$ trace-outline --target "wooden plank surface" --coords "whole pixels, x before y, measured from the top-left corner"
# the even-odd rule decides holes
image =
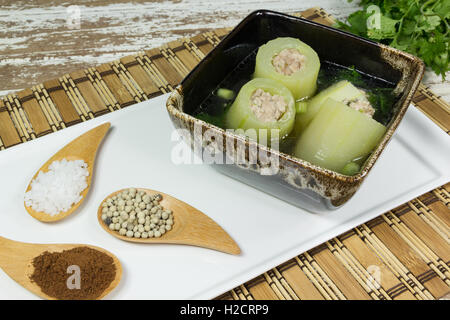
[[[170,1],[156,0],[152,1],[136,0],[131,2],[127,0],[81,0],[76,2],[77,7],[73,7],[73,2],[56,0],[38,0],[34,1],[16,0],[0,0],[0,91],[2,95],[56,78],[63,74],[108,62],[139,51],[157,47],[171,40],[197,35],[215,28],[232,27],[253,10],[262,8],[288,12],[301,11],[311,7],[319,6],[335,17],[341,19],[357,9],[357,1],[349,2],[341,0],[219,0],[212,1],[200,0],[174,0]],[[435,93],[450,102],[450,81],[443,83],[432,72],[427,72],[424,81]],[[200,53],[206,53],[212,45],[206,41],[199,46]],[[196,62],[189,61],[188,69]],[[79,26],[75,23],[79,12]]]

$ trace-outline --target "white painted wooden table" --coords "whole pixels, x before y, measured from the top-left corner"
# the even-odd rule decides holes
[[[357,1],[349,3],[345,0],[184,0],[165,1],[161,0],[146,1],[106,0],[93,1],[89,0],[74,1],[48,0],[27,1],[20,0],[0,0],[0,95],[25,88],[59,76],[64,73],[103,63],[141,50],[158,46],[165,42],[184,36],[190,36],[213,28],[234,26],[249,13],[257,9],[270,9],[285,12],[301,11],[314,6],[320,6],[337,18],[343,19],[357,9]],[[435,93],[450,101],[450,73],[445,83],[431,72],[427,72],[423,82],[430,86]]]

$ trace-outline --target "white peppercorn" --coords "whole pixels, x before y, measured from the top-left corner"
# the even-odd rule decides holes
[[[138,212],[137,215],[138,218],[145,218],[145,213],[141,212]]]
[[[144,195],[142,199],[145,204],[149,204],[151,200],[151,197],[148,195]]]
[[[111,231],[115,231],[123,236],[147,239],[145,238],[160,237],[172,229],[173,223],[173,218],[172,211],[164,208],[160,203],[163,197],[159,194],[150,195],[143,191],[138,191],[134,188],[130,188],[122,191],[115,196],[106,199],[101,205],[101,218]]]

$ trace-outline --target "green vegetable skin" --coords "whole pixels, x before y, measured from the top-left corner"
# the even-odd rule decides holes
[[[357,174],[360,170],[360,165],[354,162],[350,162],[344,166],[341,172],[343,174],[350,176]]]
[[[358,158],[367,156],[376,146],[386,131],[386,127],[369,117],[356,110],[350,108],[341,102],[327,98],[320,110],[300,137],[295,147],[294,154],[298,157],[314,164],[340,173],[346,165],[353,160]]]
[[[314,95],[316,89],[316,83],[320,66],[320,61],[316,52],[309,46],[298,39],[286,37],[285,38],[281,37],[270,41],[260,47],[257,54],[254,76],[256,78],[267,78],[281,82],[284,85],[293,93],[295,100]],[[273,57],[275,56],[284,49],[288,49],[290,48],[295,48],[306,57],[305,63],[299,71],[289,76],[276,72],[272,62]]]
[[[289,89],[284,86],[280,83],[269,79],[259,78],[255,78],[244,85],[240,90],[235,100],[225,116],[225,122],[226,128],[233,129],[242,129],[246,130],[251,129],[268,129],[268,139],[271,140],[270,133],[270,129],[279,129],[279,137],[281,138],[287,136],[291,131],[293,127],[295,118],[295,101]],[[268,122],[263,122],[257,119],[250,107],[250,101],[252,94],[259,88],[273,95],[276,94],[283,97],[287,104],[287,110],[278,121]]]
[[[342,102],[346,99],[351,100],[359,97],[364,94],[364,93],[348,81],[342,80],[323,90],[307,102],[307,108],[306,112],[297,115],[295,123],[295,133],[300,134],[306,127],[318,112],[323,103],[326,99],[330,98],[334,100]]]
[[[296,109],[296,113],[299,114],[303,114],[307,112],[308,103],[305,101],[299,101],[295,103]]]

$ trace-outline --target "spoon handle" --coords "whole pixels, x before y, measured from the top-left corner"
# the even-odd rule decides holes
[[[4,248],[8,247],[8,245],[10,245],[13,241],[6,238],[0,236],[0,251],[1,253],[1,249]]]
[[[3,267],[5,263],[9,263],[7,262],[15,255],[12,255],[15,247],[17,250],[16,242],[0,236],[0,267]]]
[[[28,243],[24,243],[8,239],[0,236],[0,267],[3,267],[6,263],[7,265],[18,263],[20,259],[20,261],[28,259],[35,254],[41,250],[39,245],[32,245]]]

